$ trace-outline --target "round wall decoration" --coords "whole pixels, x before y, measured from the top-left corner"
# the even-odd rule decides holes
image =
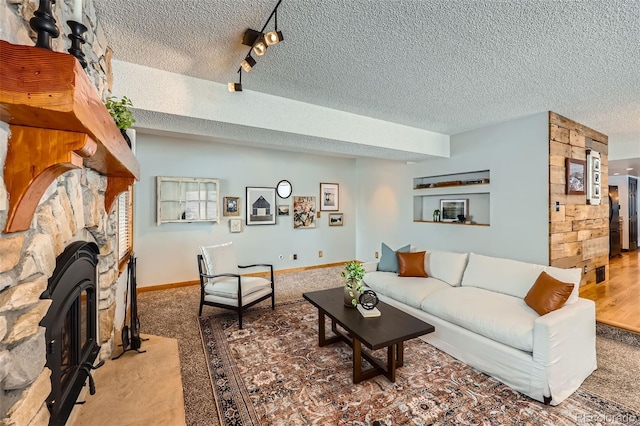
[[[287,180],[282,180],[277,184],[276,189],[277,193],[279,197],[285,199],[291,196],[292,192],[292,187],[291,183]]]

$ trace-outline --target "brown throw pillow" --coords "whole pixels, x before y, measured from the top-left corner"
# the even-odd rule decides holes
[[[424,267],[425,259],[425,251],[421,252],[397,252],[397,255],[399,267],[399,277],[428,277]]]
[[[571,294],[574,288],[573,284],[560,281],[543,271],[539,276],[523,300],[541,316],[558,309],[563,306]]]

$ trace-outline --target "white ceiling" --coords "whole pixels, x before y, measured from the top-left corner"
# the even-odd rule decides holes
[[[640,143],[640,0],[537,1],[359,0],[283,0],[278,12],[278,25],[286,40],[270,48],[250,73],[243,76],[243,86],[247,89],[450,135],[550,109],[608,135],[611,143]],[[222,83],[236,80],[237,67],[249,49],[239,42],[246,28],[261,29],[277,0],[94,0],[98,15],[116,59]]]

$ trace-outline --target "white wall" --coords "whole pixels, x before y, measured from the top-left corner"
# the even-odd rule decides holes
[[[135,185],[134,202],[134,249],[137,259],[137,277],[138,287],[150,286],[194,280],[198,279],[196,256],[199,246],[234,241],[239,264],[260,263],[272,263],[277,270],[313,265],[346,261],[355,258],[355,160],[350,159],[254,148],[227,144],[161,137],[137,132],[137,157],[141,166],[141,180]],[[243,233],[229,233],[228,217],[222,217],[221,223],[172,223],[156,226],[156,176],[220,178],[221,196],[241,196]],[[344,213],[344,227],[328,227],[328,212],[323,211],[315,229],[293,229],[291,216],[277,216],[277,225],[245,226],[244,211],[246,199],[245,186],[274,187],[280,179],[288,179],[293,185],[293,195],[319,197],[319,182],[340,183],[340,212]],[[277,204],[294,204],[292,197],[285,200],[277,198]],[[298,260],[289,260],[289,254],[298,254]],[[324,252],[322,258],[317,257],[319,249]],[[286,257],[279,261],[280,253]]]
[[[408,243],[424,248],[463,252],[467,251],[539,263],[548,265],[548,112],[543,112],[532,116],[451,136],[451,159],[436,159],[409,165],[405,165],[381,160],[357,159],[357,191],[359,195],[357,209],[357,258],[366,261],[374,260],[374,252],[380,250],[380,243],[384,242],[395,248]],[[417,177],[474,171],[489,169],[491,174],[490,227],[413,223],[413,178]]]

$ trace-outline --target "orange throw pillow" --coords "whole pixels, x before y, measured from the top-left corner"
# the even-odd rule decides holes
[[[423,252],[397,252],[397,255],[399,267],[399,277],[428,277],[424,265],[426,252],[422,251]]]
[[[539,276],[523,300],[541,316],[558,309],[562,307],[568,299],[574,289],[574,285],[570,283],[566,283],[558,280],[543,271]]]

